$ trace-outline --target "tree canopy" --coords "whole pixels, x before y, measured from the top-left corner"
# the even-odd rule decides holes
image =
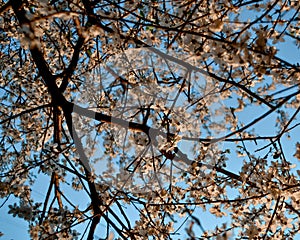
[[[299,84],[300,68],[296,58],[300,40],[299,1],[279,0],[260,1],[256,0],[165,1],[93,0],[0,0],[0,7],[0,146],[1,170],[0,185],[1,207],[9,206],[8,214],[24,219],[28,224],[28,231],[32,239],[275,239],[293,239],[299,231],[300,203],[300,172],[297,168],[297,161],[300,157],[299,128],[300,92]],[[43,185],[42,200],[34,197],[33,192],[38,185]]]

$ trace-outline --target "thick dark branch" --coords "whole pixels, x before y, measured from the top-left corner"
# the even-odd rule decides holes
[[[53,104],[56,106],[61,106],[64,112],[69,128],[70,133],[74,138],[74,136],[79,137],[73,133],[71,112],[69,106],[70,106],[62,94],[55,81],[55,77],[51,73],[49,69],[41,51],[39,48],[39,43],[38,39],[31,39],[32,41],[36,41],[35,43],[31,43],[30,47],[30,51],[33,59],[38,69],[39,73],[43,78],[45,82],[49,92],[51,95]],[[95,185],[92,181],[91,171],[86,167],[89,165],[83,164],[84,170],[85,168],[85,173],[88,179],[88,183],[91,193],[91,199],[94,212],[94,216],[92,226],[95,230],[96,225],[99,223],[101,215],[100,207],[101,203],[99,200]],[[26,13],[23,6],[23,2],[18,0],[13,0],[11,4],[21,26],[27,24],[30,28],[31,33],[34,34],[34,30],[31,26],[30,21],[26,18]],[[91,232],[88,239],[93,239],[93,232]],[[82,158],[82,151],[80,151],[84,149],[79,149],[79,153]],[[30,34],[27,33],[27,37],[30,39]],[[73,140],[78,143],[79,143],[78,139]]]
[[[166,136],[167,134],[157,129],[152,128],[144,124],[141,124],[134,122],[127,121],[119,118],[113,117],[100,113],[94,112],[94,111],[83,108],[77,105],[74,105],[73,111],[78,114],[103,122],[111,124],[115,124],[124,128],[128,128],[132,130],[143,132],[147,134],[152,142],[156,142],[156,138],[159,134],[160,135]],[[223,174],[229,177],[238,181],[242,181],[241,177],[240,176],[219,167],[213,167],[209,165],[206,167],[210,167]],[[174,159],[175,157],[175,153],[170,153],[162,150],[162,154],[168,158],[169,159]],[[185,156],[178,148],[177,150],[177,154],[181,154],[181,158]],[[170,137],[175,136],[175,134],[169,134]],[[189,160],[190,161],[188,161],[191,165],[193,161]],[[184,160],[186,159],[181,159]]]
[[[126,128],[140,132],[144,132],[148,135],[153,134],[159,134],[161,135],[165,133],[161,132],[157,129],[152,128],[146,125],[121,119],[121,118],[111,116],[98,112],[81,107],[78,105],[71,103],[69,103],[70,107],[72,104],[72,109],[71,111],[80,115],[83,116],[102,122],[106,123],[113,124]]]
[[[16,15],[19,22],[20,26],[25,26],[29,27],[29,32],[24,33],[27,38],[28,38],[30,46],[30,52],[35,64],[36,64],[37,68],[45,83],[52,98],[53,104],[59,106],[66,104],[66,100],[60,91],[56,83],[55,78],[50,71],[46,61],[45,60],[42,52],[40,48],[40,44],[39,39],[35,37],[35,33],[34,29],[31,24],[30,20],[26,16],[26,12],[23,5],[23,1],[16,0],[12,0],[11,3],[13,10]]]
[[[49,186],[47,191],[45,201],[44,199],[44,204],[41,216],[39,220],[39,224],[41,225],[45,216],[47,206],[49,201],[50,195],[54,182],[54,173],[52,173],[52,174]]]
[[[63,204],[61,198],[59,183],[59,179],[57,173],[55,172],[53,172],[54,176],[55,193],[55,196],[57,200],[58,205],[60,209],[63,209]]]
[[[151,140],[155,140],[155,137],[159,135],[166,136],[166,133],[158,129],[152,128],[144,124],[128,121],[120,118],[114,117],[108,115],[84,108],[72,103],[67,103],[72,112],[76,113],[80,115],[102,122],[110,124],[113,124],[139,132],[143,132],[149,136]],[[276,138],[276,136],[259,137],[239,138],[234,138],[230,139],[229,137],[241,132],[251,126],[258,122],[270,114],[275,111],[275,109],[271,109],[259,117],[255,119],[250,123],[244,127],[223,137],[219,138],[204,138],[190,137],[182,136],[182,139],[186,140],[204,142],[208,143],[212,143],[220,141],[224,141],[231,142],[247,140],[251,141],[260,140],[268,140]],[[283,101],[277,106],[278,108],[290,99],[293,96],[291,96]],[[175,137],[175,133],[168,133],[169,137]]]
[[[79,60],[80,52],[85,40],[84,37],[80,36],[75,47],[74,51],[73,56],[68,67],[63,73],[63,79],[60,87],[60,91],[63,92],[65,91],[67,87],[71,77],[73,74],[77,66]]]

